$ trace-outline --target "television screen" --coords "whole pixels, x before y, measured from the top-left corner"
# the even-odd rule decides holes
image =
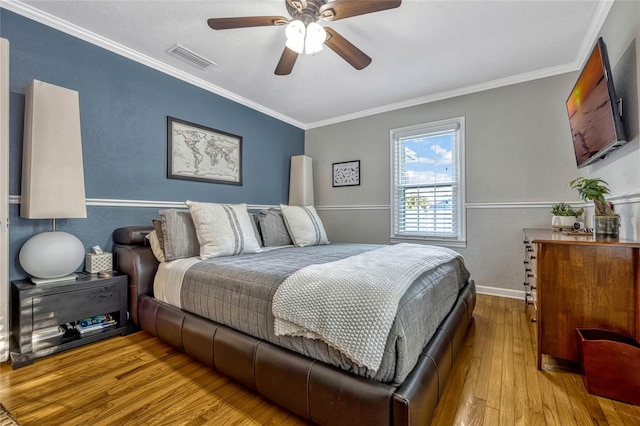
[[[603,40],[599,38],[584,67],[566,103],[576,159],[579,168],[604,157],[609,151],[620,146],[625,142],[625,138],[617,106],[617,102],[606,50]]]

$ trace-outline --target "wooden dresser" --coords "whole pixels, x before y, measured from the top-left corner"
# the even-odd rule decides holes
[[[559,231],[543,229],[524,229],[525,261],[525,285],[527,302],[534,308],[538,339],[537,352],[538,369],[542,368],[542,354],[575,362],[579,362],[578,340],[575,328],[602,328],[640,339],[640,241],[596,242],[591,235],[566,235]]]

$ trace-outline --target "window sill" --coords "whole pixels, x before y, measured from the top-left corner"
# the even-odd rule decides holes
[[[390,236],[390,244],[409,243],[439,246],[453,248],[466,248],[467,246],[466,240],[448,240],[444,239],[422,238],[410,237],[394,236]]]

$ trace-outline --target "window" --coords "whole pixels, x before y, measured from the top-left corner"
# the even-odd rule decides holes
[[[425,240],[453,246],[464,247],[466,236],[465,228],[464,169],[464,116],[463,117],[399,129],[391,130],[391,197],[391,214],[392,242],[399,242],[405,240]]]

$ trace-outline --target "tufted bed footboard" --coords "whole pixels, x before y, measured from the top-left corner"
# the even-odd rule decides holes
[[[153,280],[158,264],[143,237],[154,228],[148,227],[118,228],[114,233],[114,251],[118,270],[129,275],[130,314],[133,321],[141,328],[183,351],[204,364],[213,368],[303,418],[318,424],[363,425],[426,425],[430,423],[456,357],[461,348],[476,303],[475,284],[471,279],[460,292],[453,308],[424,349],[415,367],[400,386],[393,386],[366,379],[245,334],[161,302],[153,297]]]

